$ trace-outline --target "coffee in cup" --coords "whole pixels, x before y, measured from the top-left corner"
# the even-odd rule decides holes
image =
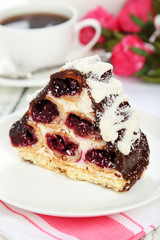
[[[53,14],[45,13],[41,12],[43,13],[34,13],[19,15],[12,17],[7,18],[2,20],[0,23],[1,25],[12,28],[25,29],[29,29],[44,28],[52,26],[57,26],[55,25],[61,24],[69,20],[69,18],[63,15]]]
[[[30,1],[25,3],[16,5],[2,10],[0,10],[0,44],[9,60],[20,68],[26,71],[33,71],[37,69],[43,68],[62,63],[76,57],[79,57],[92,48],[99,38],[101,32],[101,28],[98,22],[93,19],[88,19],[77,22],[78,18],[78,13],[76,9],[68,4],[48,1],[42,1],[37,3]],[[82,46],[79,41],[79,33],[81,29],[88,26],[95,28],[95,35],[91,41],[86,45]]]

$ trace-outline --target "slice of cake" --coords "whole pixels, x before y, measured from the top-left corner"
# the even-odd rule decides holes
[[[23,159],[56,172],[64,173],[72,179],[84,180],[103,185],[118,191],[127,191],[139,179],[149,163],[149,149],[146,137],[139,128],[139,115],[135,109],[131,108],[128,102],[129,98],[123,91],[121,82],[112,77],[112,64],[101,62],[99,56],[92,56],[67,63],[60,71],[50,76],[50,80],[47,86],[42,90],[32,99],[28,110],[23,117],[12,125],[9,133],[12,145],[18,149],[20,155]]]

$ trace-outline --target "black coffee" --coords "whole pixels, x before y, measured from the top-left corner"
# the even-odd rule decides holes
[[[29,29],[40,28],[44,28],[57,25],[65,22],[69,20],[69,18],[65,16],[56,14],[44,13],[34,13],[30,14],[27,14],[19,15],[12,17],[7,18],[1,21],[0,22],[1,25],[3,25],[14,28]]]

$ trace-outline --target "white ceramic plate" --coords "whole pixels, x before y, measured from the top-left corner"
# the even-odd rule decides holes
[[[85,182],[72,180],[62,175],[54,173],[37,166],[27,163],[17,156],[17,151],[10,146],[8,134],[9,129],[12,123],[19,118],[19,115],[13,114],[6,118],[0,121],[0,199],[19,208],[39,213],[57,216],[76,217],[81,217],[98,216],[117,213],[138,207],[148,203],[160,197],[160,163],[159,159],[160,153],[160,119],[148,113],[141,112],[141,126],[147,135],[151,151],[151,158],[149,167],[144,176],[133,186],[129,192],[119,193],[101,186]]]

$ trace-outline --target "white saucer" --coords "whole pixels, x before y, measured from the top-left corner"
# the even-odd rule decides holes
[[[56,67],[59,66],[63,66],[64,64],[74,58],[72,56],[71,53],[67,58],[66,56],[66,60],[62,61],[62,63],[55,63],[55,66],[52,67],[54,68],[47,71],[43,71],[39,73],[33,74],[31,78],[27,79],[12,79],[0,77],[0,86],[13,87],[41,87],[45,86],[48,82],[50,78],[50,75],[60,70],[60,67]],[[92,50],[88,51],[80,57],[86,57],[97,54],[101,56],[105,53],[104,50],[101,50],[97,49],[99,50]],[[14,65],[7,60],[3,59],[5,60],[0,60],[0,67],[2,63],[3,64],[6,64],[8,69],[10,67],[14,69]]]
[[[98,216],[117,213],[136,208],[151,202],[160,197],[160,163],[159,159],[160,153],[160,119],[148,113],[141,111],[141,125],[142,129],[146,134],[149,142],[151,153],[150,164],[145,174],[128,192],[118,193],[104,187],[85,182],[72,180],[64,176],[25,162],[18,155],[16,150],[11,147],[8,135],[9,129],[13,122],[19,119],[19,114],[15,113],[0,121],[0,151],[1,155],[0,162],[0,199],[8,203],[20,208],[34,212],[49,215],[71,217],[85,217]]]
[[[53,68],[53,70],[46,71],[42,73],[33,74],[33,76],[31,78],[27,79],[12,79],[4,78],[0,77],[0,84],[1,86],[12,87],[32,87],[45,86],[48,81],[51,74],[57,71],[59,71],[59,68]]]

